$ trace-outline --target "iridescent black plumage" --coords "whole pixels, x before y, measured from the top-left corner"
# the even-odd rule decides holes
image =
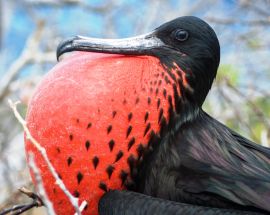
[[[269,199],[270,173],[269,164],[270,150],[247,140],[229,129],[211,117],[200,109],[195,117],[182,124],[175,132],[171,132],[167,135],[163,137],[159,145],[145,162],[147,163],[140,172],[142,177],[139,191],[148,195],[180,202],[213,207],[231,208],[255,210],[258,208],[270,211],[269,204]]]
[[[67,51],[79,50],[122,54],[135,55],[152,55],[158,57],[160,61],[173,81],[172,85],[180,89],[181,95],[175,90],[173,98],[169,97],[171,106],[170,111],[170,119],[168,123],[160,120],[162,126],[160,134],[153,134],[150,145],[154,149],[148,152],[138,170],[138,174],[133,178],[136,184],[132,186],[136,191],[152,196],[174,201],[213,207],[234,208],[245,210],[270,211],[270,149],[258,145],[242,137],[204,112],[201,107],[216,75],[220,57],[219,42],[212,28],[205,22],[195,17],[180,17],[161,26],[149,34],[138,37],[134,40],[130,39],[122,40],[125,42],[103,41],[99,43],[97,39],[93,40],[82,37],[76,37],[62,43],[58,50],[58,56]],[[185,73],[183,78],[180,73],[177,78],[171,71],[179,67]]]
[[[237,210],[206,207],[182,203],[156,198],[138,193],[127,191],[118,191],[114,190],[116,191],[111,191],[105,194],[101,200],[99,206],[99,214],[104,215],[160,215],[222,215],[262,215],[261,213]]]

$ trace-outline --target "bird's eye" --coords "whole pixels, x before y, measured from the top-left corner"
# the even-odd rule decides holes
[[[177,38],[177,40],[182,42],[183,41],[187,40],[189,35],[187,31],[182,29],[178,29],[174,31],[174,36],[176,40]]]

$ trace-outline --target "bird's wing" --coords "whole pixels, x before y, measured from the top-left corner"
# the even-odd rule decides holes
[[[216,208],[206,207],[175,202],[158,198],[153,198],[153,197],[129,191],[110,191],[103,196],[99,203],[99,214],[102,215],[147,215],[151,214],[160,215],[183,215],[181,214],[190,215],[206,215],[204,214],[211,215],[254,215],[259,213],[243,211]]]
[[[195,121],[190,123],[179,129],[175,137],[175,144],[181,160],[181,165],[188,169],[193,174],[193,177],[187,177],[189,181],[180,181],[182,188],[187,192],[196,193],[213,193],[221,196],[235,203],[245,206],[251,206],[270,211],[270,149],[256,144],[246,139],[206,114],[203,111]],[[185,184],[184,189],[183,184]]]

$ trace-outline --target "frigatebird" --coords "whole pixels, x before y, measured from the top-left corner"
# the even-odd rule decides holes
[[[146,148],[141,148],[141,162],[131,165],[131,175],[133,182],[131,186],[126,185],[128,189],[154,197],[172,201],[210,207],[229,208],[244,210],[270,211],[270,149],[257,144],[243,137],[209,115],[202,109],[202,105],[215,79],[220,59],[220,47],[218,39],[213,29],[205,22],[197,17],[185,16],[173,20],[162,25],[149,34],[125,39],[100,39],[77,36],[61,43],[57,50],[57,58],[66,52],[77,51],[97,52],[133,56],[151,56],[156,57],[166,73],[162,78],[173,90],[172,96],[164,95],[168,103],[168,109],[162,111],[157,122],[160,126],[160,131],[153,134]],[[166,95],[166,88],[156,88]],[[161,114],[168,111],[168,121]],[[109,193],[111,199],[116,198],[113,194]]]

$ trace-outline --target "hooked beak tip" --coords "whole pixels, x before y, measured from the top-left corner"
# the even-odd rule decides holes
[[[68,52],[70,52],[74,50],[74,40],[82,39],[81,38],[80,36],[76,36],[65,40],[64,40],[58,45],[56,53],[57,61],[59,61],[61,56],[65,53]]]

